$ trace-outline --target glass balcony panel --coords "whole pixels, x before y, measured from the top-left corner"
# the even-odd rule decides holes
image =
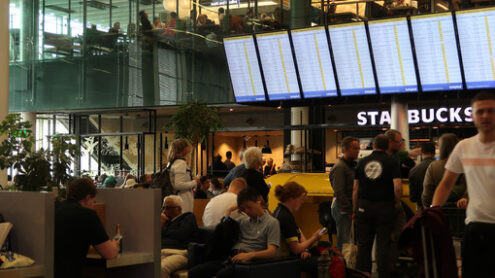
[[[378,18],[408,14],[417,14],[476,7],[485,4],[493,4],[482,0],[457,2],[433,1],[380,1],[340,4],[334,1],[284,0],[229,0],[228,6],[226,1],[206,0],[135,0],[10,0],[10,17],[9,21],[10,37],[9,51],[10,63],[10,111],[47,111],[51,110],[141,107],[175,105],[190,100],[200,100],[210,104],[234,103],[222,41],[227,36],[309,26]],[[145,10],[153,30],[145,34],[138,13]]]

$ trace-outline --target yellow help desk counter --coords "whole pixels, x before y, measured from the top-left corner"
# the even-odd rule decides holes
[[[308,239],[315,231],[322,228],[322,226],[319,221],[318,210],[319,204],[322,202],[331,202],[333,197],[333,191],[330,185],[328,173],[281,173],[272,176],[266,179],[266,184],[271,183],[271,187],[268,198],[269,200],[269,210],[273,212],[279,203],[278,199],[274,196],[275,187],[278,185],[282,185],[289,181],[294,181],[304,186],[308,193],[304,203],[297,213],[295,213],[295,219],[303,233]]]
[[[304,186],[308,193],[305,202],[298,212],[295,213],[296,222],[297,222],[305,236],[309,237],[318,229],[322,227],[319,221],[318,210],[319,204],[322,202],[331,202],[334,193],[329,181],[329,173],[279,173],[266,179],[266,184],[271,183],[271,187],[268,198],[269,200],[269,210],[273,212],[279,203],[274,194],[274,190],[277,185],[282,185],[289,181],[294,181]],[[402,201],[406,203],[414,213],[416,210],[416,204],[409,201],[409,186],[407,180],[403,180],[403,192]]]

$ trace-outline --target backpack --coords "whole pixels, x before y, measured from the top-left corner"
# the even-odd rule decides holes
[[[316,247],[320,255],[325,251],[328,251],[330,258],[329,266],[328,271],[330,277],[335,278],[346,278],[346,266],[344,258],[341,252],[337,249],[331,246],[331,243],[328,242],[320,241]]]
[[[174,159],[172,162],[168,164],[166,168],[164,169],[154,177],[151,183],[151,187],[154,188],[160,188],[162,192],[162,200],[167,196],[177,194],[177,190],[174,189],[172,183],[171,184],[170,173],[171,167],[175,161]]]
[[[238,241],[240,234],[240,227],[239,223],[235,220],[230,217],[226,219],[223,219],[215,228],[211,236],[205,245],[205,252],[203,258],[205,261],[218,260],[224,260],[228,258],[231,253],[233,247]]]
[[[318,211],[319,219],[320,224],[324,227],[327,227],[329,235],[334,234],[336,234],[336,223],[331,213],[331,206],[332,202],[331,201],[327,202],[321,202],[319,205]],[[331,241],[331,236],[330,239]]]

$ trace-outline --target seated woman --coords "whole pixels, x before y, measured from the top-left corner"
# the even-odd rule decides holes
[[[284,186],[278,185],[275,189],[275,195],[280,202],[272,215],[279,220],[281,233],[281,246],[280,252],[281,256],[297,255],[301,257],[303,271],[311,274],[316,277],[317,271],[317,260],[314,256],[312,259],[309,248],[322,237],[323,233],[318,230],[308,239],[306,239],[297,224],[294,217],[293,213],[299,210],[299,209],[304,202],[307,192],[305,188],[296,182],[287,182]]]

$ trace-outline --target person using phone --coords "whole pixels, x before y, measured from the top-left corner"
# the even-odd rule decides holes
[[[326,234],[328,229],[325,227],[323,228],[319,231],[319,234],[322,235]]]
[[[304,272],[307,272],[316,278],[317,270],[317,259],[311,256],[309,249],[316,241],[320,240],[322,236],[326,233],[326,228],[315,231],[311,237],[307,239],[301,231],[296,222],[293,214],[298,210],[304,202],[307,192],[305,188],[296,182],[287,182],[284,186],[278,185],[275,188],[275,195],[280,202],[272,215],[279,220],[282,237],[281,240],[280,254],[283,256],[295,255],[300,256],[302,263],[302,268]]]

